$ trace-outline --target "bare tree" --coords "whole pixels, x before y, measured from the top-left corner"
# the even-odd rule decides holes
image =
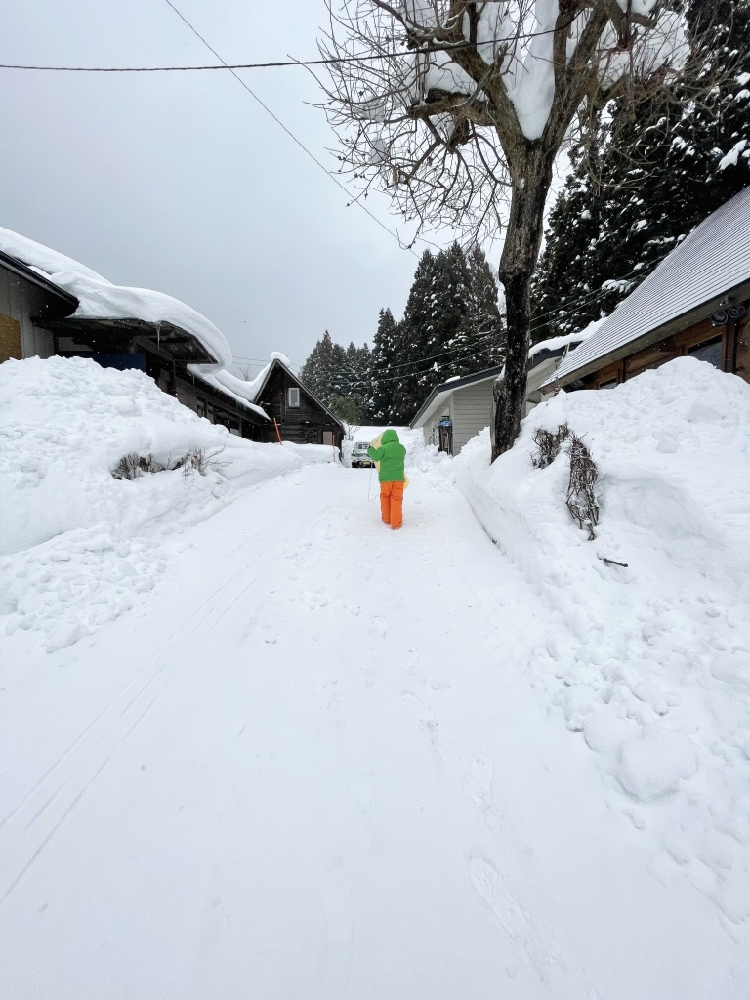
[[[492,237],[506,229],[498,276],[506,290],[508,341],[505,376],[495,384],[492,429],[492,460],[512,446],[519,432],[527,371],[530,317],[529,284],[539,255],[545,206],[556,158],[573,129],[594,117],[609,99],[656,78],[662,81],[681,67],[687,52],[681,14],[666,9],[663,0],[331,0],[327,0],[329,25],[319,50],[329,62],[330,77],[323,85],[328,120],[338,135],[340,167],[362,185],[359,197],[366,197],[372,184],[388,187],[399,210],[418,226],[447,224],[469,239]]]

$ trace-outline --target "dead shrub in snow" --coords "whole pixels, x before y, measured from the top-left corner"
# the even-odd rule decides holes
[[[581,439],[575,435],[571,435],[568,451],[570,460],[570,475],[566,498],[566,505],[572,517],[577,521],[580,528],[588,528],[590,541],[595,537],[594,527],[599,523],[599,505],[596,488],[599,480],[598,471],[589,451]]]
[[[166,471],[181,470],[184,476],[188,476],[196,472],[204,477],[210,468],[221,468],[229,465],[228,461],[219,461],[218,457],[224,450],[223,446],[212,449],[201,448],[195,445],[183,456],[173,461],[170,456],[166,464],[158,463],[151,454],[143,456],[133,453],[122,457],[111,473],[114,479],[134,480],[145,475]]]
[[[599,522],[599,505],[596,488],[599,481],[598,471],[589,451],[580,438],[573,434],[566,423],[559,426],[557,432],[551,432],[541,428],[535,432],[533,440],[537,450],[531,457],[533,467],[541,469],[548,467],[559,454],[563,444],[568,439],[570,443],[567,448],[570,464],[570,473],[566,496],[566,505],[571,515],[578,523],[580,528],[588,528],[590,541],[595,538],[594,528]]]
[[[183,475],[187,476],[196,471],[204,477],[209,468],[220,468],[227,467],[230,463],[226,461],[221,461],[217,458],[225,451],[224,446],[218,447],[211,450],[195,446],[173,467],[182,469]]]
[[[134,480],[148,474],[164,471],[167,467],[155,461],[152,455],[141,456],[136,453],[132,453],[121,458],[117,465],[112,471],[113,478],[120,479]]]
[[[571,435],[567,424],[561,424],[556,432],[551,432],[540,428],[534,433],[533,441],[537,449],[536,453],[531,455],[532,465],[536,468],[542,469],[547,467],[552,463],[559,453],[563,442]]]

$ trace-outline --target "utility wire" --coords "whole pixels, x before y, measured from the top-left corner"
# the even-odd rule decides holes
[[[415,257],[420,257],[411,246],[406,246],[401,240],[397,233],[390,229],[361,203],[342,183],[338,181],[312,152],[308,147],[304,145],[235,71],[238,68],[252,68],[248,66],[234,66],[226,63],[219,54],[178,9],[170,0],[164,0],[169,6],[195,35],[221,63],[223,68],[227,69],[232,75],[252,97],[272,118],[292,140],[346,195],[351,201],[347,202],[347,207],[354,203],[361,209],[386,232],[396,240],[400,248],[408,250]],[[431,243],[422,237],[416,237],[422,242]]]
[[[348,198],[353,198],[347,205],[356,204],[387,233],[394,238],[402,250],[407,250],[417,258],[418,254],[411,248],[404,245],[397,233],[390,229],[367,208],[350,193],[348,189],[327,170],[313,152],[290,131],[286,126],[234,70],[239,69],[247,69],[247,66],[231,66],[225,62],[216,50],[174,5],[171,0],[165,0],[175,13],[190,29],[193,33],[222,64],[245,89],[250,95],[273,119],[279,127],[283,129],[292,141],[297,144],[336,186],[341,188]],[[222,67],[213,67],[217,69]]]
[[[494,38],[479,42],[468,41],[441,45],[429,45],[400,52],[303,60],[291,59],[252,63],[227,64],[198,33],[173,4],[166,1],[219,60],[220,64],[205,65],[104,67],[18,64],[0,64],[0,69],[36,71],[95,73],[178,72],[251,69],[322,66],[400,59],[409,56],[448,52],[469,48],[500,44],[552,34],[564,29],[570,25],[533,32],[520,32],[510,36]]]
[[[476,347],[495,339],[495,334],[487,334],[475,338],[460,351],[444,351],[437,354],[394,365],[389,365],[383,370],[387,377],[378,378],[376,375],[371,381],[364,381],[357,376],[357,381],[343,383],[340,388],[353,389],[370,387],[374,383],[378,384],[420,377],[434,371],[434,365],[429,365],[416,371],[405,371],[395,375],[389,375],[392,371],[402,368],[411,369],[442,357],[450,356],[451,360],[455,362],[465,361],[471,358]],[[561,303],[559,308],[564,308],[591,300],[589,304],[606,297],[610,293],[611,289],[600,289]],[[637,267],[616,280],[624,280],[642,269]],[[532,334],[547,324],[541,323],[530,328],[529,333]],[[657,263],[670,254],[670,250],[652,263]],[[540,316],[552,315],[555,309]],[[358,374],[350,369],[355,376]]]

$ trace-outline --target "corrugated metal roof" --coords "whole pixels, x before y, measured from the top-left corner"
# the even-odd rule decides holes
[[[553,378],[546,383],[563,382],[598,360],[636,341],[669,322],[693,311],[725,294],[750,279],[750,186],[736,195],[692,231],[686,238],[603,323],[599,330],[565,358]]]

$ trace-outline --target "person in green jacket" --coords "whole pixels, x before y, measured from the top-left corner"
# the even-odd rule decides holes
[[[383,433],[379,447],[369,447],[368,452],[369,456],[374,462],[379,463],[379,472],[381,511],[382,521],[395,530],[402,526],[402,504],[405,478],[404,461],[406,450],[399,440],[395,430],[389,429]]]

